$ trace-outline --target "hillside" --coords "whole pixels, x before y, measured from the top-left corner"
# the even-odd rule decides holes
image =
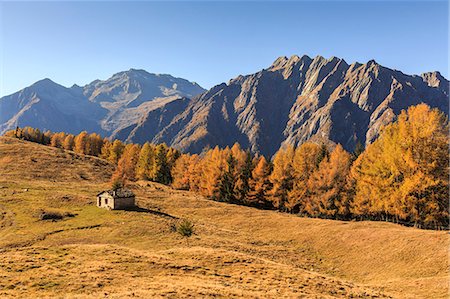
[[[95,195],[108,187],[108,180],[114,167],[104,160],[0,136],[0,297],[87,297],[96,298],[106,296],[113,298],[166,296],[175,298],[192,296],[213,297],[237,297],[380,298],[446,298],[448,294],[448,232],[422,230],[381,222],[349,222],[302,218],[293,215],[261,210],[211,201],[189,192],[173,190],[165,186],[147,182],[136,183],[132,187],[137,196],[140,211],[108,211],[94,207]],[[187,217],[196,224],[196,234],[187,241],[170,229],[171,224]],[[37,217],[41,210],[59,212],[68,216],[58,221],[42,221]]]
[[[372,60],[362,64],[357,62],[349,64],[344,60],[336,57],[326,58],[319,56],[312,58],[305,55],[301,57],[295,55],[289,58],[280,57],[269,67],[253,74],[236,77],[227,83],[223,83],[194,98],[181,110],[177,109],[180,105],[166,107],[155,115],[153,111],[131,126],[118,131],[118,135],[124,140],[141,143],[150,140],[156,143],[166,143],[187,152],[201,152],[205,146],[231,146],[237,141],[245,148],[250,148],[252,152],[272,156],[283,143],[297,146],[307,141],[340,143],[348,151],[353,151],[357,143],[366,144],[373,142],[379,134],[381,127],[395,120],[401,110],[423,102],[447,113],[449,105],[448,81],[438,72],[427,73],[420,76],[406,74],[383,66]],[[154,130],[155,120],[160,129]]]

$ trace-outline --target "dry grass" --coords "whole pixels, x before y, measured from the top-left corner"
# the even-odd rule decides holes
[[[140,206],[149,212],[109,211],[94,207],[95,194],[105,188],[113,167],[104,161],[26,142],[0,138],[0,297],[108,297],[112,298],[135,297],[227,297],[366,298],[374,297],[415,298],[448,298],[447,252],[449,235],[444,232],[420,230],[383,222],[347,222],[302,218],[290,215],[209,201],[188,192],[176,191],[158,184],[139,182],[133,186]],[[171,225],[186,217],[195,223],[195,234],[187,240],[171,229]],[[41,209],[76,215],[56,221],[41,221],[35,216]]]

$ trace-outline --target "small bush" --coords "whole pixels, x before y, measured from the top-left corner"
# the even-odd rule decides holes
[[[42,220],[59,220],[63,219],[64,216],[61,213],[57,212],[41,211],[43,212],[39,215],[39,219]]]
[[[62,213],[55,211],[49,211],[41,210],[39,214],[38,213],[39,220],[51,220],[55,221],[57,220],[61,220],[67,217],[67,218],[71,218],[76,216],[77,215],[69,212]]]
[[[194,233],[194,224],[190,221],[186,219],[183,219],[183,220],[179,222],[176,228],[176,231],[181,235],[184,237],[189,237],[193,235]]]

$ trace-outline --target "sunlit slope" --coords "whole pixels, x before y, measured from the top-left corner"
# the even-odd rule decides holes
[[[94,206],[96,192],[108,188],[108,181],[114,166],[103,160],[31,143],[0,137],[0,297],[101,297],[107,295],[113,298],[167,296],[177,298],[189,295],[207,297],[241,297],[368,298],[372,297],[417,298],[446,298],[448,293],[447,257],[448,235],[444,232],[420,230],[382,222],[347,222],[302,218],[291,215],[210,201],[189,192],[176,191],[162,185],[142,182],[133,185],[141,211],[107,211]],[[171,224],[182,218],[188,218],[195,222],[196,234],[187,240],[171,230]],[[38,216],[42,210],[58,212],[63,215],[73,215],[58,221],[41,221]]]

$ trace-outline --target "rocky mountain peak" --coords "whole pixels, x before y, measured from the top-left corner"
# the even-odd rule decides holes
[[[365,64],[355,63],[350,65],[343,59],[336,57],[325,58],[319,55],[313,58],[294,55],[290,57],[282,56],[277,58],[270,67],[254,74],[239,76],[225,84],[218,85],[187,103],[184,111],[173,117],[169,111],[157,119],[164,119],[164,127],[157,132],[147,129],[156,125],[149,118],[132,129],[134,133],[128,141],[143,142],[150,140],[155,143],[164,142],[185,151],[200,152],[206,146],[231,146],[235,141],[257,153],[261,153],[270,156],[282,145],[287,144],[298,145],[309,140],[314,142],[339,143],[349,151],[353,150],[357,142],[369,144],[377,137],[382,127],[395,119],[401,110],[424,101],[429,105],[447,112],[448,106],[448,95],[432,86],[441,86],[445,79],[441,79],[438,73],[425,74],[422,78],[427,84],[413,76],[406,75],[398,71],[383,67],[372,59]]]
[[[435,72],[431,72],[423,73],[421,76],[423,80],[428,86],[438,88],[440,89],[448,95],[449,94],[448,89],[449,91],[449,81],[442,76],[439,71],[433,71]]]

